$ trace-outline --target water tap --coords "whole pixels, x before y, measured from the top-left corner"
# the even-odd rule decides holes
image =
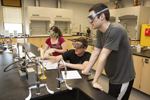
[[[60,59],[58,62],[58,76],[57,81],[58,79],[57,83],[58,81],[57,88],[59,91],[60,89],[60,84],[63,82],[65,82],[66,87],[70,90],[72,90],[72,87],[69,87],[66,82],[66,80],[64,80],[61,78],[60,77],[60,71],[59,64],[60,66],[60,61],[62,61],[65,68],[65,79],[67,76],[67,68],[65,63],[63,59]]]

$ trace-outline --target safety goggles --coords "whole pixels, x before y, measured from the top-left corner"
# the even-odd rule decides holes
[[[107,8],[104,9],[98,12],[87,16],[87,18],[88,18],[90,23],[92,23],[97,15],[109,9]]]
[[[84,46],[76,43],[74,42],[71,44],[75,47],[73,48],[79,49],[84,48]]]
[[[47,34],[52,37],[59,36],[57,35],[59,34],[48,31],[48,33]]]

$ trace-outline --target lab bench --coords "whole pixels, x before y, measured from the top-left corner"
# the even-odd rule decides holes
[[[26,78],[20,78],[18,71],[21,68],[16,68],[11,70],[7,72],[4,72],[4,68],[13,62],[13,55],[9,53],[6,53],[6,51],[2,51],[4,52],[0,54],[0,91],[0,100],[25,100],[29,93],[28,88],[29,86]],[[82,79],[67,80],[67,84],[71,87],[75,88],[79,88],[80,89],[88,95],[93,99],[96,100],[117,100],[111,96],[103,91],[98,90],[93,88],[92,85],[88,80],[88,76],[83,75],[82,76],[81,71],[78,71],[80,74],[82,78]],[[55,70],[51,70],[45,71],[45,76],[48,78],[44,80],[40,80],[40,84],[41,83],[47,84],[48,88],[56,93],[58,93],[58,90],[56,89],[57,85],[57,79],[56,81],[58,71],[56,70],[58,69],[53,69]],[[28,51],[32,52],[37,56],[39,56],[40,55],[38,51],[37,52],[37,47],[29,43],[28,42],[25,46],[25,47]],[[46,88],[40,88],[41,96],[49,94],[46,89]],[[38,97],[36,94],[36,90],[31,90],[32,92],[32,98]],[[68,90],[67,89],[64,83],[62,84],[61,85],[61,91],[66,90]],[[18,65],[14,64],[13,67],[17,66]]]

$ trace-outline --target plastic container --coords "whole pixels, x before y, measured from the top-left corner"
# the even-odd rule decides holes
[[[140,53],[141,51],[141,47],[138,43],[137,50],[137,52]]]

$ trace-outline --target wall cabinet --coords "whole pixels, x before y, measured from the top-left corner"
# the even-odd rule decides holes
[[[55,25],[60,28],[63,33],[64,36],[69,36],[69,35],[71,36],[72,25],[73,21],[73,10],[69,9],[64,9],[52,8],[42,7],[38,7],[28,6],[26,9],[25,24],[26,30],[26,34],[29,34],[30,37],[39,36],[48,36],[47,33],[47,32],[51,26]]]
[[[139,56],[133,55],[134,65],[136,73],[136,77],[134,81],[133,87],[145,93],[150,95],[150,77],[149,79],[150,75],[150,62],[149,64],[150,59],[148,58],[143,57]]]
[[[73,49],[72,43],[73,42],[67,39],[71,39],[71,37],[62,37],[65,39],[67,47],[67,50]]]
[[[141,32],[141,25],[144,24],[148,24],[149,22],[150,13],[146,13],[149,12],[150,8],[150,7],[141,6],[137,6],[135,7],[129,7],[116,9],[112,9],[112,11],[110,8],[110,21],[112,22],[121,23],[127,30],[129,38],[130,37],[134,40],[140,40]]]
[[[110,22],[116,22],[117,14],[116,9],[112,9],[108,10],[110,11]]]
[[[136,77],[134,81],[133,87],[139,90],[141,81],[141,73],[142,75],[141,71],[142,73],[143,60],[142,62],[143,57],[141,57],[133,55],[133,59],[135,71],[136,73]]]
[[[26,19],[25,20],[26,34],[29,34],[30,38],[32,36],[48,36],[47,33],[48,30],[51,24],[53,25],[54,24],[53,19],[53,8],[39,7],[28,6],[26,9],[26,17],[25,15]]]
[[[56,22],[57,20],[60,21],[72,21],[73,15],[73,10],[69,9],[54,9],[54,15],[53,13],[54,16],[53,17]]]

